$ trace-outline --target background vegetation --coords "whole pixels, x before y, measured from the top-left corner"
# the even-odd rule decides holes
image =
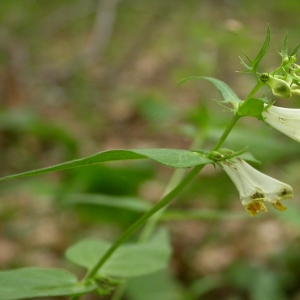
[[[202,149],[208,147],[217,140],[230,115],[222,110],[212,99],[219,98],[218,92],[207,82],[189,82],[177,87],[177,82],[188,76],[198,75],[215,77],[226,82],[241,98],[246,96],[255,81],[251,75],[235,73],[243,68],[238,59],[245,51],[251,57],[255,56],[265,37],[267,23],[271,28],[271,48],[261,65],[261,71],[270,71],[280,63],[279,51],[285,34],[288,30],[291,48],[299,42],[299,3],[295,0],[282,1],[188,0],[51,0],[2,0],[0,6],[0,152],[0,176],[47,166],[109,149],[158,147],[188,149],[195,135],[199,134]],[[286,203],[288,210],[283,213],[271,212],[252,218],[244,211],[235,188],[222,170],[207,166],[196,181],[186,189],[172,206],[180,213],[167,216],[162,224],[170,230],[174,252],[169,271],[129,281],[126,300],[204,299],[299,300],[300,296],[300,231],[299,144],[254,119],[245,118],[238,125],[228,140],[227,147],[238,150],[249,144],[251,152],[263,163],[260,170],[292,185],[294,189],[295,199]],[[134,162],[112,163],[1,183],[0,221],[0,269],[6,269],[23,266],[64,267],[73,268],[63,257],[65,249],[82,237],[99,237],[113,241],[144,209],[130,209],[121,202],[136,197],[143,199],[145,205],[156,202],[160,197],[173,171],[152,162]],[[291,100],[278,100],[278,105],[289,107],[300,107],[299,98],[294,96]],[[203,215],[182,216],[180,211],[207,211]],[[98,299],[95,294],[84,299]],[[79,277],[83,270],[77,269]]]

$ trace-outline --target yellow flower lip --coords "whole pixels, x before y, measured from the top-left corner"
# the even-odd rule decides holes
[[[257,214],[261,211],[267,212],[267,208],[266,207],[261,200],[254,200],[249,203],[245,205],[246,210],[248,211],[251,216],[255,216]]]
[[[261,200],[256,199],[245,205],[245,209],[248,211],[251,216],[255,216],[256,215],[260,212],[263,211],[263,212],[267,212],[267,208],[266,207]],[[280,201],[274,201],[276,202],[272,203],[273,207],[282,212],[286,210],[286,207],[281,204]]]
[[[282,205],[279,201],[277,201],[273,203],[274,208],[278,209],[276,210],[285,211],[286,209],[286,207]]]

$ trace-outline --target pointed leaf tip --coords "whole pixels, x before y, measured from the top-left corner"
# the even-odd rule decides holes
[[[211,163],[211,161],[197,153],[191,151],[178,149],[156,148],[152,149],[114,150],[103,151],[93,155],[79,159],[74,160],[48,167],[17,174],[0,178],[0,181],[5,180],[24,177],[37,175],[74,168],[86,166],[106,162],[139,159],[151,159],[157,162],[173,168],[187,168],[197,166],[195,165],[207,164]]]

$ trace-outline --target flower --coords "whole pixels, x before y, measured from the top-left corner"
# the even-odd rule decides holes
[[[261,113],[264,119],[264,122],[270,125],[279,131],[285,134],[295,140],[300,142],[300,109],[296,109],[284,108],[275,106],[271,106],[266,110]]]
[[[232,180],[238,190],[240,197],[242,203],[252,217],[261,211],[267,211],[267,209],[263,202],[263,201],[270,202],[277,210],[283,211],[287,208],[280,203],[281,200],[291,198],[293,197],[293,192],[292,187],[260,172],[255,169],[239,157],[235,157],[231,159],[218,162]]]

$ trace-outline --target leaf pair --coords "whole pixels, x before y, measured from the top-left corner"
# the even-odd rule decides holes
[[[30,298],[37,297],[62,296],[72,296],[85,294],[95,290],[104,294],[106,290],[98,286],[95,280],[91,280],[80,282],[74,274],[62,269],[51,269],[30,267],[6,271],[0,271],[0,290],[1,300],[9,300]],[[161,230],[148,242],[142,243],[123,244],[97,274],[97,279],[110,278],[129,278],[149,274],[166,268],[171,254],[171,249],[169,245],[169,239],[166,231]],[[72,262],[90,270],[98,261],[111,245],[110,243],[99,240],[83,240],[68,249],[65,256]]]

